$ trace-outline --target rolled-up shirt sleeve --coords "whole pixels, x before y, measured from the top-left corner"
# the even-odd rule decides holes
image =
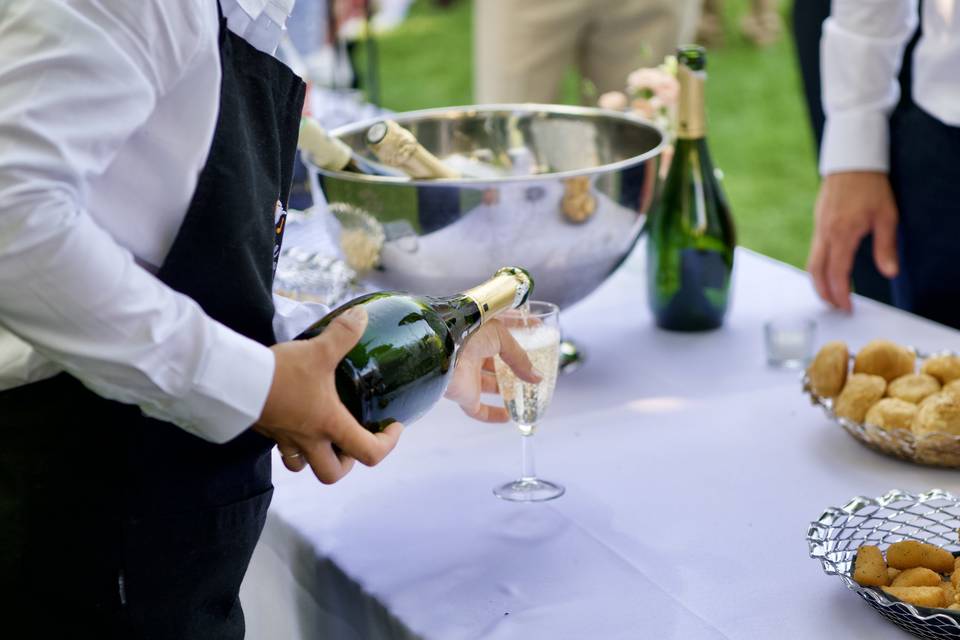
[[[917,0],[833,0],[831,16],[824,25],[821,47],[821,71],[826,122],[822,143],[820,170],[823,175],[844,171],[861,170],[887,171],[889,166],[889,116],[900,97],[898,76],[906,44],[917,28]]]
[[[0,325],[105,398],[138,405],[146,414],[168,421],[210,441],[225,442],[249,427],[260,415],[274,374],[273,352],[206,316],[197,303],[169,288],[144,268],[86,212],[88,178],[103,173],[125,141],[145,123],[160,96],[178,80],[209,33],[209,19],[194,2],[159,0],[123,2],[9,0],[0,11]],[[136,201],[123,215],[137,216]]]

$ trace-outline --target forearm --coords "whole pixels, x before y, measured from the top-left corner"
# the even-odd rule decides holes
[[[141,267],[87,216],[80,214],[57,226],[57,232],[19,253],[0,252],[0,321],[43,356],[55,362],[103,397],[141,406],[145,413],[177,424],[198,435],[214,441],[227,441],[253,423],[262,409],[273,373],[273,358],[270,350],[209,319],[194,301],[171,290]]]
[[[889,161],[889,115],[899,99],[900,91],[897,79],[905,47],[917,25],[917,6],[915,0],[834,0],[831,17],[825,22],[821,46],[821,66],[823,82],[823,101],[826,118],[820,168],[822,174],[859,170],[887,171]]]

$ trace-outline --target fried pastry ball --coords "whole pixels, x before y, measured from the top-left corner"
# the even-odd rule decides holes
[[[884,586],[890,584],[887,569],[887,565],[879,548],[871,545],[862,545],[858,550],[855,563],[854,580],[862,586]]]
[[[900,377],[914,372],[915,366],[915,354],[907,348],[886,340],[874,340],[863,347],[856,355],[854,365],[854,373],[862,373],[881,376],[887,383]]]
[[[847,381],[843,389],[834,404],[834,413],[838,416],[846,418],[856,422],[862,422],[871,406],[881,399],[887,385],[881,376],[862,374],[853,374]]]
[[[950,581],[943,581],[940,586],[944,593],[945,598],[948,604],[954,603],[956,600],[956,590]]]
[[[960,378],[960,356],[952,355],[941,355],[929,358],[924,361],[921,366],[921,372],[932,376],[938,379],[942,384],[946,384]]]
[[[945,386],[942,391],[936,393],[928,396],[918,403],[918,411],[923,409],[927,405],[949,397],[953,397],[953,395],[946,390]]]
[[[960,435],[960,399],[946,393],[936,395],[925,401],[919,409],[913,426],[914,434],[918,436],[933,433],[953,434]]]
[[[891,567],[887,567],[887,571],[889,582],[892,583],[895,578],[901,573],[901,570]]]
[[[824,345],[816,355],[808,370],[808,375],[812,391],[820,397],[836,397],[842,390],[847,378],[849,358],[849,352],[846,344],[840,341],[833,341]]]
[[[910,402],[895,398],[883,398],[871,407],[866,413],[865,422],[887,430],[897,429],[910,430],[914,419],[918,411],[918,407]]]
[[[960,444],[957,439],[960,434],[960,397],[945,392],[941,392],[923,401],[912,426],[915,443],[914,459],[926,463],[953,466],[960,465]]]
[[[946,393],[954,396],[960,398],[960,379],[957,379],[943,385],[942,390],[943,393]]]
[[[953,571],[954,563],[954,556],[944,549],[933,545],[912,540],[907,540],[894,543],[887,550],[886,558],[888,565],[902,570],[911,569],[915,567],[924,567],[938,573],[949,573]]]
[[[900,377],[892,381],[889,385],[887,391],[887,395],[892,398],[897,398],[915,404],[917,404],[925,398],[941,390],[941,385],[937,379],[930,375],[922,374],[908,374]]]
[[[942,589],[938,586],[902,587],[895,587],[881,586],[882,590],[886,593],[908,603],[918,606],[937,608],[947,607],[947,603],[945,595]]]
[[[891,582],[891,586],[898,587],[938,586],[942,583],[941,575],[925,567],[915,567],[913,568],[904,570]]]

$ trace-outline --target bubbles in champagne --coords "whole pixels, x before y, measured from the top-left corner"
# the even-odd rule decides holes
[[[524,349],[534,366],[543,376],[543,380],[537,384],[527,383],[517,378],[513,371],[498,356],[495,360],[495,368],[501,395],[509,413],[524,435],[530,435],[551,401],[558,373],[560,332],[556,327],[539,326],[530,328],[511,327],[510,332]]]

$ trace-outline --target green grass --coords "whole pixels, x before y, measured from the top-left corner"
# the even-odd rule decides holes
[[[709,138],[715,161],[725,174],[724,185],[737,221],[740,244],[800,267],[805,262],[812,226],[812,209],[817,187],[815,157],[792,44],[788,37],[769,49],[757,49],[739,36],[738,21],[747,4],[746,0],[726,0],[727,43],[724,48],[711,52],[708,103],[710,126]],[[472,47],[471,2],[460,0],[448,9],[440,9],[428,0],[417,0],[403,26],[379,39],[382,106],[398,111],[472,103]],[[575,102],[578,95],[578,80],[572,71],[564,82],[564,101]],[[363,65],[362,50],[357,59]]]

